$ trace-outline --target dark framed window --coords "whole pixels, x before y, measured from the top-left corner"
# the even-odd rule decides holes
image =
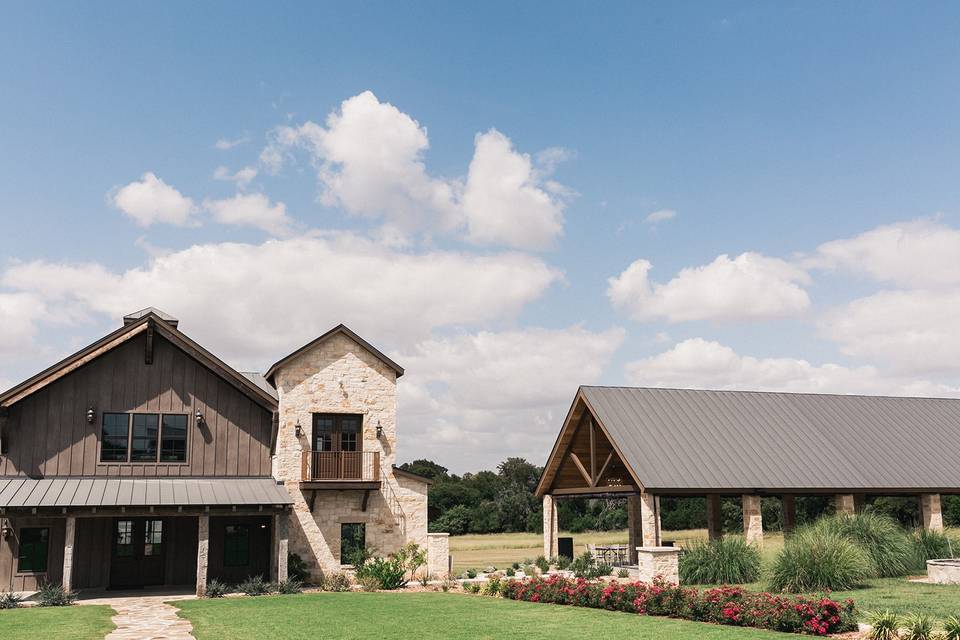
[[[313,418],[314,428],[314,451],[325,452],[333,451],[333,433],[335,421],[334,416],[325,414],[314,414]]]
[[[249,526],[244,524],[233,524],[231,525],[225,525],[224,534],[224,561],[223,563],[225,567],[241,567],[249,565],[249,545],[250,539],[249,530]]]
[[[104,413],[102,417],[101,448],[100,458],[102,462],[126,462],[128,458],[129,426],[129,415],[124,413]]]
[[[165,414],[162,417],[160,457],[160,462],[185,462],[187,450],[187,415]]]
[[[115,548],[117,557],[132,557],[134,554],[133,526],[133,520],[117,520],[115,524]]]
[[[147,520],[144,524],[144,556],[158,556],[162,554],[163,546],[163,520]]]
[[[341,564],[359,564],[362,560],[365,553],[366,546],[365,533],[365,523],[341,523],[341,543],[340,554]]]
[[[47,561],[49,542],[49,528],[43,527],[33,527],[20,529],[18,556],[18,572],[25,573],[44,573],[47,569]]]
[[[363,416],[354,414],[313,414],[313,450],[318,452],[341,451],[362,451],[362,439],[361,435]]]
[[[361,416],[355,415],[344,415],[340,417],[340,451],[358,451],[358,441],[362,420]]]
[[[155,414],[132,414],[132,429],[130,461],[135,462],[141,461],[148,462],[156,462],[159,430],[159,416]]]

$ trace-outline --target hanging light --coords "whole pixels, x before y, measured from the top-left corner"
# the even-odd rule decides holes
[[[201,408],[197,408],[195,414],[196,425],[199,427],[203,424],[203,415],[200,409]]]

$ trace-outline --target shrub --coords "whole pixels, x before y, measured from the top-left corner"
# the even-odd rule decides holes
[[[512,567],[510,567],[506,569],[505,573],[507,577],[514,577],[516,574],[516,570]]]
[[[422,587],[427,587],[432,578],[431,574],[425,570],[419,577],[419,582]]]
[[[913,549],[913,570],[925,570],[927,560],[933,559],[954,557],[954,543],[946,533],[938,531],[932,531],[921,528],[914,532],[910,539]]]
[[[537,557],[534,564],[539,569],[541,573],[547,573],[550,568],[550,562],[542,555]]]
[[[514,562],[511,566],[514,570],[519,570],[521,566],[522,565],[518,562]]]
[[[21,596],[11,592],[0,593],[0,609],[12,609],[20,607],[23,599]]]
[[[271,585],[259,575],[249,577],[245,580],[237,585],[237,589],[241,592],[249,596],[259,596],[271,593]]]
[[[380,590],[380,582],[378,578],[370,574],[358,576],[357,582],[363,592],[374,592]]]
[[[776,591],[807,592],[851,589],[862,585],[865,580],[877,573],[867,552],[846,538],[832,532],[825,532],[809,526],[802,528],[789,538],[774,563],[771,579],[771,589]]]
[[[426,564],[427,560],[427,551],[414,542],[411,542],[404,545],[395,553],[391,555],[391,558],[400,565],[410,577],[400,586],[405,586],[408,580],[412,580],[418,570]]]
[[[623,579],[624,579],[629,577],[629,570],[625,568],[622,568],[617,571],[617,577]]]
[[[328,575],[325,575],[320,586],[324,591],[335,592],[346,592],[352,590],[352,580],[348,574],[340,572],[336,572]]]
[[[736,584],[754,582],[760,576],[761,560],[759,550],[754,546],[747,544],[743,537],[735,536],[727,536],[716,540],[694,543],[690,548],[684,551],[679,560],[679,570],[681,582],[689,584]]]
[[[869,633],[867,634],[868,640],[896,640],[898,637],[899,617],[888,610],[868,612],[866,616],[867,623],[872,627]]]
[[[468,579],[472,579],[476,578],[477,574],[476,570],[472,568],[470,568],[465,571],[465,575],[466,575]]]
[[[868,553],[875,568],[877,577],[901,577],[908,573],[913,563],[913,553],[909,537],[896,520],[891,517],[875,511],[868,511],[854,515],[840,515],[819,519],[814,526],[819,532],[834,533],[843,537],[858,545]]]
[[[570,565],[569,568],[577,578],[592,579],[609,575],[612,570],[612,566],[601,563],[595,563],[593,556],[588,550],[575,559]]]
[[[524,574],[528,576],[532,576],[537,575],[538,571],[536,565],[529,563],[523,567]]]
[[[393,590],[401,588],[407,584],[406,575],[406,568],[402,560],[394,556],[386,558],[373,558],[355,569],[356,577],[361,586],[365,586],[374,579],[380,590]]]
[[[960,640],[960,617],[956,616],[950,616],[943,621],[944,633],[946,640]]]
[[[904,640],[930,640],[935,637],[934,630],[934,622],[932,617],[926,614],[920,613],[909,615],[905,620],[906,632],[904,636]]]
[[[280,594],[297,594],[303,592],[303,585],[301,581],[294,578],[290,578],[286,580],[278,582],[274,587],[274,591]]]
[[[487,580],[483,587],[482,592],[484,595],[495,596],[499,595],[503,584],[499,576],[495,575],[491,575]]]
[[[566,556],[562,555],[556,558],[554,563],[558,569],[562,570],[566,570],[570,565],[572,563],[572,559]]]
[[[299,581],[301,584],[306,582],[309,577],[309,569],[307,563],[296,553],[288,553],[288,576],[290,579]]]
[[[223,598],[230,590],[229,585],[216,579],[212,579],[207,584],[204,595],[208,598]]]
[[[38,606],[44,607],[63,606],[72,605],[78,595],[75,592],[69,591],[64,588],[62,584],[46,583],[42,583],[36,595]]]

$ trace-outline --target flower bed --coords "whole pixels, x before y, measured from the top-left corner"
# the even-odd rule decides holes
[[[737,587],[724,587],[702,590],[672,585],[658,578],[651,584],[639,582],[625,583],[572,579],[554,575],[521,580],[508,580],[499,591],[503,597],[516,600],[606,609],[648,615],[676,617],[689,620],[824,636],[835,633],[856,629],[853,601],[849,600],[842,603],[826,598],[814,599],[803,597],[749,592]]]

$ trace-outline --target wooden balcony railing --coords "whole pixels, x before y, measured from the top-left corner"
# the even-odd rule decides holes
[[[308,450],[302,453],[302,480],[308,482],[380,482],[380,452],[320,452]]]

